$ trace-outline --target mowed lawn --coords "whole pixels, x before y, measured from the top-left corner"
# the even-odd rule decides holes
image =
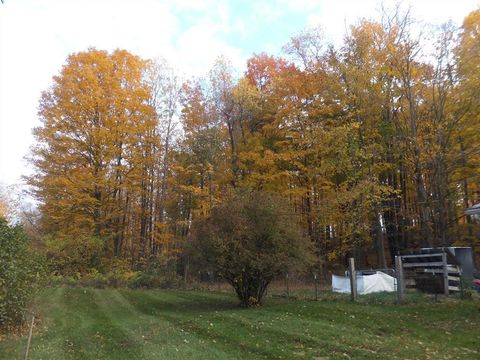
[[[58,288],[45,290],[37,297],[36,310],[40,319],[34,333],[30,354],[31,359],[256,359],[345,359],[349,358],[382,359],[480,359],[480,304],[478,300],[429,303],[424,300],[420,303],[399,306],[389,303],[365,303],[351,304],[346,297],[334,298],[317,302],[272,298],[260,309],[242,309],[237,307],[237,300],[230,294],[188,291],[132,290],[124,289]],[[0,359],[23,359],[27,337],[7,337],[0,340]]]

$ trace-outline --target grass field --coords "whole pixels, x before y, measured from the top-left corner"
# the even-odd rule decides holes
[[[243,359],[271,358],[294,359],[344,359],[348,358],[395,359],[480,359],[480,305],[478,301],[448,301],[430,304],[423,299],[421,303],[398,306],[380,301],[370,301],[354,304],[348,303],[348,298],[325,295],[325,299],[317,302],[274,298],[268,300],[264,307],[255,309],[239,309],[235,298],[227,294],[192,291],[170,291],[75,288],[45,289],[37,298],[35,310],[40,320],[35,330],[30,353],[30,359]],[[0,341],[0,359],[23,359],[27,337],[8,336]]]

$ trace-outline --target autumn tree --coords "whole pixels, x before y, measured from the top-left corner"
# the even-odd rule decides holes
[[[144,170],[154,161],[147,150],[157,141],[154,136],[155,121],[154,110],[149,103],[150,90],[144,80],[146,62],[122,49],[110,53],[94,49],[84,52],[76,53],[69,56],[59,75],[53,78],[53,85],[42,94],[38,113],[43,124],[34,131],[37,144],[32,151],[32,162],[36,169],[36,174],[28,179],[35,196],[39,201],[44,220],[44,231],[57,237],[68,236],[72,237],[93,236],[104,239],[104,248],[116,255],[121,255],[128,245],[132,251],[136,245],[132,239],[139,239],[141,248],[143,240],[137,228],[143,213],[137,209],[141,201]]]
[[[155,111],[155,126],[152,130],[152,135],[156,140],[145,155],[146,158],[152,158],[153,162],[149,166],[144,168],[144,175],[142,179],[142,186],[143,192],[142,199],[144,220],[141,224],[141,232],[143,237],[148,240],[148,254],[153,255],[161,254],[168,257],[173,244],[172,226],[167,209],[169,196],[176,196],[171,191],[173,161],[179,129],[179,119],[180,98],[182,91],[182,83],[172,67],[163,58],[153,61],[149,61],[147,65],[146,76],[149,89],[149,103]]]
[[[462,120],[458,127],[456,138],[458,142],[454,160],[462,167],[455,172],[454,177],[461,186],[462,192],[462,202],[464,209],[479,201],[479,192],[478,185],[479,149],[480,134],[478,126],[478,121],[480,113],[480,98],[478,93],[479,77],[479,72],[476,59],[480,51],[480,38],[479,34],[480,18],[480,10],[478,9],[465,16],[454,52],[455,56],[456,72],[458,83],[456,87],[455,101],[456,105],[454,115],[458,119]],[[473,233],[474,219],[466,216],[467,230],[460,232],[460,236],[464,236],[468,245],[475,246],[477,236]]]
[[[423,246],[475,245],[475,219],[463,217],[463,209],[479,201],[478,177],[480,133],[477,125],[480,109],[477,55],[480,50],[478,31],[480,18],[478,9],[467,16],[460,30],[447,23],[427,39],[432,46],[425,47],[425,36],[420,33],[411,14],[398,6],[382,13],[378,20],[361,20],[349,27],[339,47],[328,43],[321,28],[308,29],[291,38],[282,57],[259,53],[248,59],[244,73],[238,73],[224,56],[218,59],[205,77],[183,82],[165,61],[145,61],[124,51],[105,52],[93,49],[71,55],[50,88],[42,95],[39,114],[43,125],[35,130],[37,142],[31,158],[38,172],[28,179],[40,204],[42,229],[54,239],[88,239],[100,244],[102,252],[129,259],[136,268],[144,268],[161,257],[169,259],[170,271],[187,270],[190,253],[183,251],[193,239],[192,224],[201,219],[210,219],[197,229],[211,235],[220,210],[230,202],[229,192],[244,188],[273,193],[288,200],[282,211],[297,220],[317,255],[316,267],[339,263],[353,255],[360,265],[386,267],[401,250]],[[255,299],[261,300],[262,286],[256,288]],[[251,225],[245,218],[239,217],[238,222]],[[246,196],[238,201],[248,204]]]

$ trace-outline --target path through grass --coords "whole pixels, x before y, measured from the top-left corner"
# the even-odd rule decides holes
[[[239,309],[235,297],[225,294],[188,291],[158,291],[115,289],[81,289],[59,288],[43,290],[37,300],[40,323],[36,329],[31,348],[31,359],[254,359],[261,358],[276,359],[345,359],[349,358],[382,359],[480,359],[480,304],[476,301],[455,301],[398,306],[391,304],[351,304],[344,298],[313,302],[270,298],[264,307],[256,309]],[[0,359],[23,359],[26,338],[8,338],[0,342]]]

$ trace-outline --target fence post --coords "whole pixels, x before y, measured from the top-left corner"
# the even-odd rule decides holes
[[[349,259],[349,271],[350,275],[351,295],[351,299],[354,303],[357,299],[357,283],[356,278],[355,261],[353,257]]]
[[[285,279],[286,293],[288,299],[289,297],[289,275],[287,271],[285,275]]]
[[[443,252],[442,255],[443,270],[444,288],[444,293],[447,297],[449,294],[449,288],[448,273],[448,269],[447,256],[446,252]]]
[[[25,355],[25,360],[28,360],[29,350],[31,342],[32,335],[34,323],[35,316],[33,314],[32,317],[31,324],[30,326],[29,333],[28,337],[26,350]]]
[[[210,291],[214,291],[214,278],[213,280],[214,275],[213,271],[208,270],[210,271],[207,272],[209,279],[209,283],[208,290]]]
[[[318,301],[318,280],[317,273],[314,273],[315,290],[315,301]]]
[[[184,266],[184,288],[187,288],[188,278],[188,261],[187,261]]]
[[[401,256],[395,256],[395,271],[397,287],[397,303],[401,304],[404,300],[404,280],[403,269],[402,260]]]

